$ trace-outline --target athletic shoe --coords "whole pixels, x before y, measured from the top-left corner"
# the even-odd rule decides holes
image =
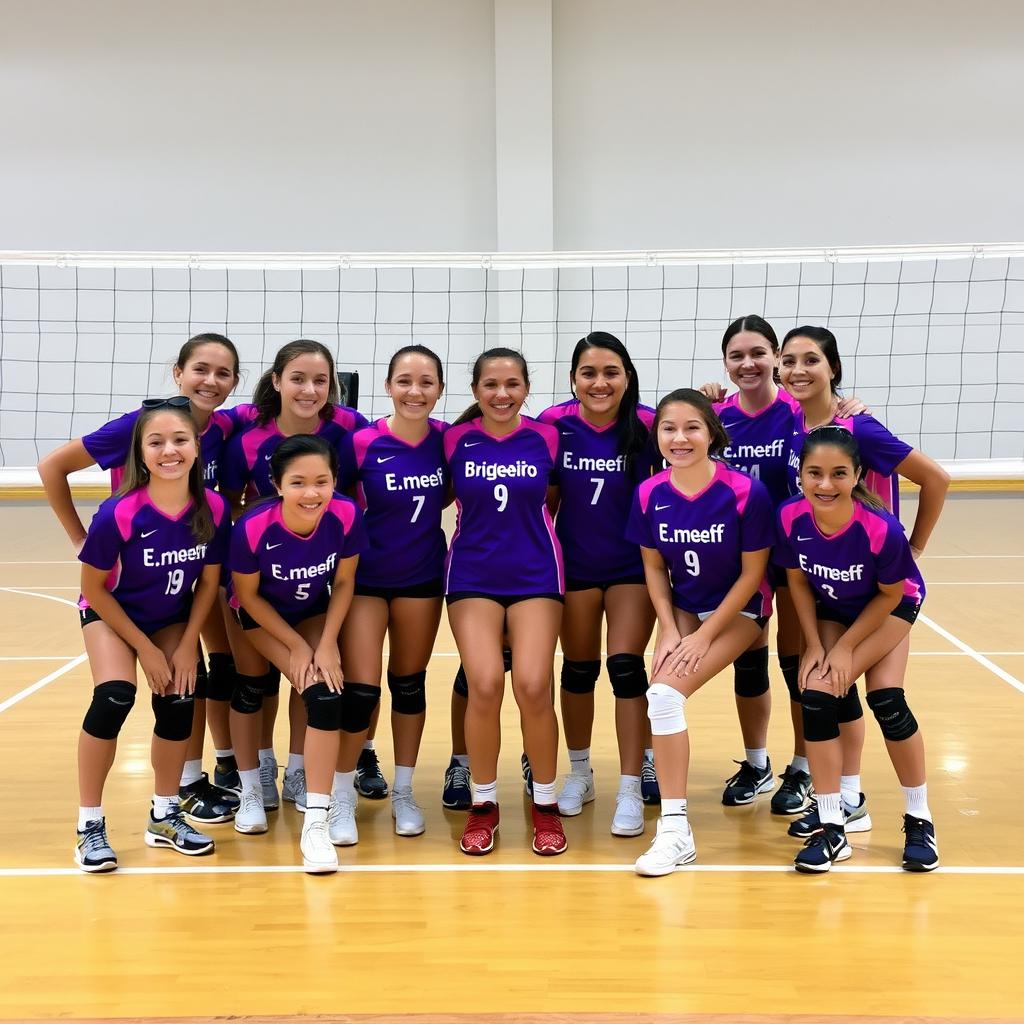
[[[445,773],[442,797],[442,803],[445,808],[456,810],[468,810],[472,803],[469,768],[463,766],[453,757],[450,761]]]
[[[417,836],[425,832],[425,822],[422,810],[416,802],[411,787],[406,789],[396,789],[392,791],[392,804],[391,811],[395,824],[395,833],[400,836]]]
[[[531,766],[528,758],[525,752],[521,756],[521,768],[525,791],[527,795],[532,797],[533,793],[533,775]]]
[[[532,850],[540,856],[555,856],[564,853],[568,847],[557,805],[541,805],[533,804],[531,808],[533,827]]]
[[[846,834],[868,832],[872,827],[872,822],[867,809],[865,794],[861,793],[858,807],[851,812],[843,804],[844,828]],[[788,828],[788,835],[801,839],[806,839],[821,832],[822,826],[818,813],[816,802],[812,802],[812,806],[808,814],[794,822]]]
[[[214,767],[213,785],[222,790],[240,795],[241,791],[241,781],[238,773],[236,759],[232,757],[223,764],[219,762]]]
[[[774,780],[772,774],[770,759],[767,759],[765,768],[757,768],[746,760],[738,762],[739,770],[727,780],[722,797],[722,803],[727,806],[738,806],[750,804],[759,793],[768,792],[774,789]]]
[[[213,839],[198,831],[188,824],[180,810],[176,809],[163,819],[156,819],[150,814],[148,827],[143,837],[146,845],[155,848],[165,846],[187,856],[198,856],[213,852],[215,844]]]
[[[203,824],[223,823],[232,820],[241,802],[234,795],[211,784],[207,774],[203,773],[200,779],[190,785],[179,788],[179,798],[181,811],[191,820]]]
[[[586,775],[572,771],[566,778],[557,799],[557,806],[560,814],[566,816],[575,816],[581,813],[584,804],[592,802],[596,797],[592,770],[588,770]]]
[[[842,826],[831,824],[825,824],[820,831],[807,840],[803,848],[796,856],[794,864],[797,871],[803,873],[823,873],[829,871],[833,863],[848,860],[852,855],[852,850],[847,841],[845,832]]]
[[[304,769],[299,769],[285,773],[281,792],[281,799],[293,803],[298,811],[304,813],[306,809],[307,783]]]
[[[782,783],[771,799],[770,811],[773,815],[793,815],[807,810],[812,805],[813,787],[810,775],[806,772],[788,765],[780,778]]]
[[[341,795],[343,796],[332,795],[328,811],[327,819],[330,842],[336,846],[349,846],[356,845],[359,839],[356,821],[356,793]]]
[[[661,800],[659,783],[655,770],[653,758],[644,753],[641,770],[641,791],[642,799],[645,804],[660,804]]]
[[[932,822],[905,814],[903,821],[903,830],[906,836],[901,867],[912,872],[928,872],[939,866],[939,857],[934,826]]]
[[[303,865],[306,872],[311,874],[332,873],[337,871],[339,866],[337,854],[330,840],[326,811],[320,807],[307,812],[302,828],[300,839],[300,848],[303,858]]]
[[[262,792],[264,810],[273,810],[279,807],[280,800],[276,780],[278,765],[275,759],[260,760],[259,767],[259,775]]]
[[[499,827],[499,809],[497,804],[492,802],[471,806],[460,842],[460,849],[465,853],[472,856],[481,856],[490,853],[494,845],[494,839]]]
[[[84,829],[77,831],[77,843],[74,856],[75,862],[83,871],[91,873],[109,872],[117,869],[117,856],[109,844],[105,827],[105,818],[87,821]]]
[[[354,784],[360,795],[370,799],[385,799],[389,793],[388,784],[381,771],[378,758],[375,749],[364,748],[361,752],[358,759]]]
[[[688,820],[682,816],[673,815],[673,822],[667,826],[664,818],[658,821],[656,835],[649,849],[636,860],[634,866],[636,873],[642,876],[655,877],[670,874],[679,866],[691,863],[696,859],[696,850],[692,832]]]
[[[616,807],[611,826],[611,831],[613,835],[625,837],[637,836],[643,833],[645,828],[644,813],[644,807],[640,794],[639,787],[634,783],[632,788],[620,790],[616,798]]]
[[[261,790],[253,789],[243,789],[241,796],[241,802],[234,818],[234,829],[241,834],[261,834],[267,832],[268,826]]]

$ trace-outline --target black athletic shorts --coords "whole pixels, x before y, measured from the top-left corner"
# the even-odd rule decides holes
[[[566,578],[566,592],[573,592],[584,591],[592,589],[598,589],[603,593],[612,587],[623,585],[637,585],[646,586],[646,579],[643,573],[605,581],[588,581],[572,578]]]
[[[912,625],[916,622],[921,609],[921,603],[904,598],[889,615],[907,622]],[[852,626],[856,619],[841,614],[833,609],[816,602],[816,616],[818,620],[836,622],[847,627]]]
[[[389,605],[393,599],[404,598],[424,599],[439,598],[444,596],[444,582],[442,578],[437,578],[425,582],[409,586],[393,587],[375,587],[356,582],[354,592],[355,596],[361,596],[379,598],[385,600]]]
[[[188,623],[189,614],[187,610],[183,614],[164,621],[153,623],[146,623],[142,629],[147,636],[153,636],[162,629],[175,624]],[[84,609],[79,609],[81,627],[96,622],[103,621],[97,612],[93,608],[89,607]]]
[[[524,601],[538,599],[548,599],[557,601],[564,604],[564,596],[557,593],[542,593],[511,595],[497,595],[475,591],[458,591],[446,594],[446,602],[449,606],[458,601],[466,599],[485,599],[497,603],[505,609]]]
[[[299,623],[326,613],[329,602],[329,596],[325,591],[320,598],[314,602],[308,610],[303,608],[302,618],[284,617],[286,622],[293,628]],[[233,610],[236,619],[243,629],[247,631],[264,628],[241,606]]]

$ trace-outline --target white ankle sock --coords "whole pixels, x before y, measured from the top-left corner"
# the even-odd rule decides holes
[[[179,805],[179,799],[177,795],[171,796],[161,796],[154,793],[153,800],[153,815],[154,819],[159,820],[165,818],[178,809]]]
[[[568,752],[571,772],[578,774],[587,775],[591,770],[590,759],[591,747],[574,750],[569,748]]]
[[[356,773],[355,770],[349,772],[335,772],[333,785],[332,789],[335,799],[342,797],[351,798],[351,794],[353,790]]]
[[[841,795],[837,793],[824,794],[817,793],[817,807],[820,820],[823,824],[831,824],[839,826],[844,826],[841,807]]]
[[[260,786],[259,769],[253,769],[249,770],[239,770],[239,776],[241,784],[243,790],[259,790]]]
[[[79,807],[78,824],[77,828],[80,831],[84,830],[87,822],[104,819],[104,814],[101,806],[95,807]]]
[[[753,767],[763,770],[767,767],[767,748],[745,748],[745,758]]]
[[[224,760],[235,755],[232,746],[224,750],[216,749],[215,752],[215,756],[218,761]]]
[[[794,771],[798,770],[810,774],[810,768],[808,760],[806,756],[794,755],[791,762],[791,767]]]
[[[687,799],[667,799],[663,798],[661,805],[661,815],[663,819],[667,817],[687,817]]]
[[[473,805],[489,802],[497,804],[497,783],[496,780],[490,783],[479,785],[471,781],[472,798]]]
[[[916,787],[901,787],[905,797],[906,813],[913,817],[929,821],[933,821],[932,815],[928,805],[927,796],[927,783]]]
[[[861,778],[859,774],[850,776],[841,776],[840,781],[840,789],[843,805],[847,812],[851,812],[857,809],[860,803],[861,783]]]
[[[368,739],[364,742],[363,749],[366,750],[374,750],[374,739]]]
[[[180,780],[180,786],[184,787],[199,781],[202,776],[202,759],[196,759],[194,760],[187,760],[184,764]]]
[[[540,783],[535,779],[533,785],[533,801],[535,805],[542,806],[550,806],[556,804],[556,797],[555,790],[556,786],[555,781],[545,784]]]
[[[307,811],[311,809],[316,810],[318,809],[325,810],[329,807],[330,802],[330,798],[328,794],[311,793],[307,793],[306,803]]]
[[[414,767],[395,765],[395,772],[393,790],[408,790],[412,788],[413,775],[415,770]]]
[[[641,777],[629,775],[620,775],[618,794],[627,794],[640,795]]]

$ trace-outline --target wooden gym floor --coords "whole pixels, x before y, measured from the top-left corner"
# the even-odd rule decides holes
[[[52,515],[40,504],[4,505],[0,518],[0,1019],[181,1019],[436,1021],[722,1021],[1005,1020],[1024,1013],[1024,832],[1018,801],[1024,731],[1024,499],[1019,495],[953,495],[922,567],[930,592],[915,635],[907,691],[925,733],[942,865],[932,876],[900,871],[902,798],[875,726],[869,726],[864,774],[875,830],[852,837],[855,857],[823,878],[798,876],[790,867],[797,846],[761,797],[751,808],[726,809],[719,802],[722,781],[742,754],[727,673],[708,686],[688,708],[693,748],[690,806],[699,862],[665,879],[639,879],[630,866],[652,836],[656,810],[649,809],[647,836],[617,840],[608,833],[618,775],[606,681],[601,680],[594,746],[598,799],[566,824],[571,850],[553,862],[529,852],[514,702],[507,698],[501,775],[502,833],[494,855],[471,861],[456,850],[463,816],[440,808],[440,786],[449,755],[447,698],[457,659],[445,624],[429,674],[430,714],[415,788],[429,827],[419,839],[394,837],[387,802],[360,802],[360,845],[341,851],[341,873],[311,878],[296,867],[300,817],[290,805],[272,815],[269,835],[241,838],[230,825],[213,826],[217,855],[195,861],[145,847],[141,839],[151,788],[148,706],[141,700],[125,730],[105,799],[110,835],[123,867],[111,876],[83,876],[72,863],[76,809],[75,743],[90,684],[74,609],[78,570]],[[773,658],[775,707],[769,748],[777,772],[788,763],[786,695]],[[377,744],[387,774],[390,769],[389,730],[383,727]]]

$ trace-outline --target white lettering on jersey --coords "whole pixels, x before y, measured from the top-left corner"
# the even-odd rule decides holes
[[[439,466],[433,473],[427,474],[400,476],[395,473],[385,473],[385,480],[386,489],[393,492],[413,490],[421,490],[444,486],[444,470]]]
[[[271,567],[271,575],[276,579],[290,581],[316,578],[332,572],[336,566],[337,558],[337,553],[331,553],[325,561],[313,566],[303,566],[290,569],[286,573],[280,564],[274,563]]]
[[[572,451],[564,451],[562,458],[562,466],[566,469],[584,472],[619,473],[625,472],[625,457],[620,455],[615,458],[603,458],[575,457]]]
[[[800,553],[799,558],[800,568],[808,575],[829,580],[843,582],[857,581],[862,579],[865,567],[863,563],[852,564],[846,569],[839,569],[810,562],[806,555]]]
[[[150,548],[143,549],[143,564],[147,567],[159,567],[199,560],[205,557],[207,548],[205,544],[188,548],[161,552],[157,554],[156,549]]]
[[[715,524],[708,528],[700,530],[696,530],[677,528],[672,529],[665,523],[658,523],[658,530],[659,540],[665,543],[677,543],[682,544],[691,543],[721,543],[724,533],[724,524]]]
[[[536,478],[539,474],[538,468],[524,460],[519,460],[511,464],[478,463],[467,459],[464,470],[466,478],[481,477],[490,481],[502,478]]]
[[[743,444],[728,447],[723,451],[723,455],[727,460],[739,459],[737,460],[756,459],[782,456],[785,449],[785,439],[780,438],[768,444]]]

